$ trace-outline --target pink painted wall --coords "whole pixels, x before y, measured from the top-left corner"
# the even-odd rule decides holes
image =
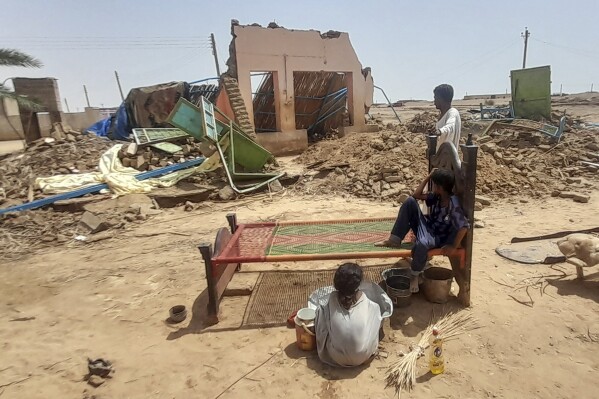
[[[348,100],[349,112],[356,132],[365,129],[364,109],[373,103],[373,81],[370,73],[366,79],[362,73],[362,67],[352,46],[347,33],[341,33],[338,38],[322,38],[319,31],[288,30],[283,28],[264,28],[256,26],[245,26],[235,25],[234,29],[238,79],[239,87],[249,114],[253,115],[250,72],[270,71],[275,72],[275,96],[277,116],[277,126],[283,132],[296,130],[295,117],[293,71],[318,71],[343,72],[348,74]]]

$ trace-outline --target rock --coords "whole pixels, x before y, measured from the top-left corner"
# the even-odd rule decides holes
[[[485,226],[485,225],[484,221],[480,220],[479,221],[475,221],[474,226],[474,228],[484,228]]]
[[[130,223],[135,221],[136,219],[136,215],[134,214],[129,213],[125,215],[124,218],[125,221]]]
[[[131,167],[132,162],[130,158],[123,158],[121,161],[122,165],[125,167]]]
[[[576,194],[576,193],[569,191],[561,191],[559,195],[560,198],[573,198]]]
[[[587,195],[577,193],[576,192],[572,198],[575,202],[584,203],[588,203],[590,197]]]
[[[103,378],[97,375],[92,375],[88,377],[87,383],[90,385],[94,387],[98,387],[104,383],[105,381]]]
[[[138,148],[137,144],[135,143],[130,143],[129,145],[128,143],[126,150],[125,148],[125,152],[128,156],[133,157],[137,154]]]
[[[219,190],[218,195],[219,198],[224,201],[228,201],[233,199],[237,196],[236,195],[235,191],[228,185]]]
[[[566,180],[567,183],[570,184],[578,184],[582,183],[582,178],[580,177],[567,177]]]
[[[92,234],[94,234],[106,230],[110,228],[110,224],[102,219],[96,215],[88,211],[86,211],[82,216],[80,220],[79,225],[87,229]]]
[[[520,203],[525,203],[523,204],[529,203],[529,200],[522,198],[520,199]]]
[[[494,157],[498,160],[504,159],[503,158],[503,154],[500,152],[498,151],[494,153]]]
[[[483,207],[483,206],[480,202],[476,201],[474,207],[474,211],[482,211]]]
[[[155,209],[154,206],[146,204],[141,204],[139,207],[139,214],[150,216],[158,215],[159,214],[163,211],[159,209]]]
[[[96,202],[84,205],[84,210],[97,214],[113,214],[120,211],[126,211],[134,208],[138,209],[143,206],[153,206],[154,204],[151,198],[144,194],[128,194],[117,198],[104,200],[105,201]]]
[[[194,210],[195,206],[192,202],[188,201],[186,201],[184,207],[184,211],[189,212]]]
[[[491,200],[489,197],[477,195],[476,194],[475,199],[476,201],[483,205],[487,205],[485,206],[491,205]]]
[[[599,151],[599,144],[591,142],[591,143],[586,144],[586,148],[592,151]]]
[[[385,177],[385,181],[386,181],[389,183],[397,182],[401,182],[403,180],[402,176],[396,175],[393,175]]]
[[[271,182],[268,184],[270,191],[275,192],[279,192],[283,190],[284,188],[278,179]]]
[[[385,146],[385,144],[383,140],[379,139],[373,139],[370,143],[370,145],[373,149],[381,151],[382,150],[384,150]]]
[[[381,186],[379,182],[377,182],[372,185],[372,187],[371,185],[373,193],[378,196],[379,195],[381,194]]]
[[[400,189],[395,188],[391,188],[391,189],[383,191],[381,195],[384,198],[394,197],[400,194]]]

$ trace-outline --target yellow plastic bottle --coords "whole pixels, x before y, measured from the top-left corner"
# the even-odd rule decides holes
[[[431,338],[430,337],[429,367],[432,374],[436,375],[444,373],[444,368],[443,347],[442,349],[443,341],[439,329],[434,325]]]

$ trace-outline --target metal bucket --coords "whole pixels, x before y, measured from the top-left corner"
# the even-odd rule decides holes
[[[391,268],[383,271],[381,275],[385,284],[385,288],[388,295],[396,307],[405,307],[410,305],[411,301],[411,291],[410,286],[411,272],[411,268]]]
[[[445,303],[448,301],[453,278],[453,274],[452,270],[440,267],[432,267],[424,271],[423,276],[423,289],[425,297],[428,301],[435,303]]]

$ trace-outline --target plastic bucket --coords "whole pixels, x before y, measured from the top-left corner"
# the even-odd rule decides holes
[[[436,303],[445,303],[448,301],[453,278],[453,274],[452,270],[440,267],[432,267],[424,271],[423,276],[423,291],[426,299],[431,302]]]
[[[296,342],[299,349],[306,351],[313,351],[316,347],[316,341],[314,325],[315,311],[309,308],[303,308],[298,311],[294,320],[296,333]]]
[[[410,277],[403,275],[392,275],[394,276],[387,277],[385,281],[386,285],[386,291],[389,296],[393,302],[397,307],[405,307],[411,304],[411,300]]]

